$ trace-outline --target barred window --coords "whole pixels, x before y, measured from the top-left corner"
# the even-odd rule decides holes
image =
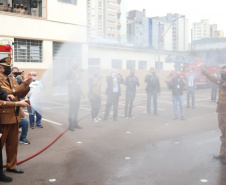
[[[138,69],[142,70],[146,70],[147,68],[147,61],[139,61],[138,65]]]
[[[115,69],[122,69],[122,60],[118,59],[112,59],[112,68]]]
[[[136,65],[136,61],[134,60],[127,60],[127,69],[135,69]]]
[[[42,41],[34,40],[16,39],[14,39],[14,62],[42,62]]]
[[[76,5],[78,3],[76,1],[78,0],[58,0],[58,2],[66,3]]]

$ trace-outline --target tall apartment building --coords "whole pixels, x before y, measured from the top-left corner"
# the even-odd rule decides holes
[[[172,34],[173,50],[176,51],[185,51],[189,49],[188,38],[188,19],[183,15],[177,14],[179,13],[171,14],[173,13],[168,13],[166,16],[162,17],[161,18],[162,21],[170,23],[172,27]]]
[[[204,19],[206,20],[201,20],[201,22],[199,22],[193,23],[192,30],[192,41],[198,40],[206,38],[215,38],[224,37],[224,35],[223,31],[218,31],[217,28],[217,24],[210,25],[208,19]]]
[[[150,47],[154,49],[168,50],[172,50],[172,29],[169,23],[162,21],[161,18],[157,17],[151,18],[146,17],[146,12],[145,10],[141,11],[134,10],[129,12],[128,11],[127,26],[127,42],[137,47]]]
[[[151,42],[151,36],[149,33],[150,28],[149,25],[149,18],[146,17],[146,13],[145,10],[141,11],[134,10],[129,12],[128,11],[127,26],[127,42],[131,44],[138,47],[149,47],[152,45]]]
[[[89,39],[112,40],[119,41],[123,40],[123,37],[125,37],[126,31],[126,23],[125,4],[124,0],[88,0],[88,6],[87,4],[88,12],[88,33]]]

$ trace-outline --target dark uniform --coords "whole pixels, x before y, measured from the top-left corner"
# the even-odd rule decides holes
[[[101,104],[101,80],[100,76],[96,75],[92,76],[89,80],[89,98],[91,105],[91,111],[92,119],[96,119],[98,116],[99,110],[100,112]]]
[[[125,119],[129,118],[128,117],[128,112],[129,114],[129,117],[132,117],[132,113],[133,103],[135,98],[136,92],[136,86],[139,86],[139,80],[137,76],[134,76],[134,74],[130,74],[132,75],[127,76],[125,80],[126,91],[126,95],[125,110]],[[129,108],[129,112],[128,111]]]
[[[115,121],[117,121],[118,112],[118,108],[119,96],[121,95],[121,91],[120,84],[123,84],[124,82],[123,78],[120,76],[115,77],[109,76],[106,78],[107,84],[107,86],[105,94],[107,95],[107,100],[105,109],[104,120],[107,120],[111,109],[112,104],[114,108],[113,119]]]
[[[74,127],[75,128],[81,129],[81,128],[78,124],[78,113],[80,105],[81,95],[82,95],[81,88],[80,80],[80,76],[77,71],[73,70],[75,71],[69,71],[67,78],[68,78],[68,92],[69,110],[68,114],[69,128],[70,131],[74,131]]]
[[[214,74],[210,74],[206,69],[202,67],[203,73],[208,79],[214,83],[219,85],[218,100],[217,106],[218,120],[219,127],[221,131],[222,135],[220,138],[222,143],[221,145],[220,152],[220,156],[221,156],[226,159],[226,80],[224,80],[215,76]],[[226,161],[224,162],[225,164],[226,162]]]
[[[18,125],[21,120],[21,116],[19,111],[17,116],[15,111],[19,110],[14,107],[8,108],[1,108],[0,111],[1,116],[0,116],[2,135],[2,147],[3,147],[5,143],[6,150],[7,162],[6,166],[7,170],[13,170],[17,168],[17,162],[18,140]],[[16,101],[20,98],[24,98],[30,90],[29,85],[33,79],[29,79],[25,81],[19,85],[15,79],[11,77],[7,77],[7,75],[0,74],[0,85],[3,90],[4,90],[9,94],[15,95],[14,96]],[[5,58],[0,60],[0,65],[8,67],[10,67],[10,60],[9,58]]]
[[[3,165],[2,150],[0,152],[0,181],[7,182],[11,182],[12,180],[13,179],[5,175],[4,171],[3,170]],[[0,100],[0,111],[1,109],[5,109],[14,108],[15,110],[15,103],[13,102],[8,102]],[[7,92],[6,94],[0,87],[1,91],[0,89],[1,95],[3,92],[6,96]],[[1,139],[0,137],[0,146],[2,149]],[[1,122],[0,125],[0,133],[2,133],[1,128]],[[1,99],[4,99],[3,96],[0,95]]]

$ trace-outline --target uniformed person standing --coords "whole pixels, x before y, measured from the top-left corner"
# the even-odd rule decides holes
[[[4,7],[2,0],[0,3],[0,11],[5,11],[5,5]]]
[[[25,12],[23,4],[20,5],[19,14],[25,14]]]
[[[23,100],[19,102],[14,102],[4,101],[0,100],[0,112],[3,109],[7,109],[14,108],[14,110],[17,106],[26,107],[29,105],[25,100]],[[11,182],[14,180],[10,177],[6,176],[3,170],[3,164],[2,153],[2,149],[0,152],[0,181],[5,182]],[[2,147],[1,142],[2,131],[1,130],[1,126],[0,127],[0,147]],[[1,89],[0,92],[2,92]],[[2,95],[1,98],[2,100]],[[1,125],[1,123],[0,124]]]
[[[24,8],[24,13],[25,15],[29,15],[29,12],[26,5]]]
[[[18,3],[16,6],[15,13],[20,13],[20,8]]]
[[[8,2],[7,8],[5,10],[8,12],[12,12],[12,8]]]
[[[23,173],[24,171],[20,169],[17,168],[17,162],[18,140],[18,125],[21,120],[21,115],[19,111],[19,107],[18,106],[15,110],[15,107],[13,107],[9,109],[2,109],[0,110],[1,114],[0,120],[1,122],[2,138],[2,147],[3,147],[5,143],[6,151],[7,163],[6,165],[7,171],[17,173]],[[11,77],[8,77],[11,72],[10,58],[8,57],[7,57],[0,60],[0,85],[4,91],[5,90],[8,94],[10,94],[14,95],[16,101],[20,98],[24,98],[30,90],[29,85],[32,81],[32,78],[30,74],[28,75],[28,79],[19,85],[15,79]]]
[[[77,129],[81,129],[83,128],[78,125],[78,115],[80,104],[81,97],[82,93],[81,88],[81,76],[78,72],[77,65],[77,63],[73,63],[71,70],[69,71],[67,76],[68,84],[68,94],[69,108],[68,117],[69,125],[69,129],[70,131],[74,131],[75,127]]]
[[[211,74],[203,67],[201,62],[197,60],[196,63],[197,65],[201,67],[203,73],[208,79],[214,83],[219,85],[218,100],[217,106],[218,120],[219,127],[221,131],[222,134],[220,138],[222,143],[221,142],[220,155],[216,156],[213,157],[220,160],[221,160],[223,164],[226,164],[226,66],[223,66],[221,69],[221,78],[216,77],[214,74]]]

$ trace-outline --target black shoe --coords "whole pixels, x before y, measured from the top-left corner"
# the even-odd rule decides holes
[[[73,127],[69,127],[69,129],[67,130],[74,131],[74,128]]]
[[[30,125],[30,128],[33,129],[34,129],[34,125]]]
[[[78,125],[75,125],[74,128],[77,129],[81,129],[83,128]]]
[[[30,143],[27,139],[21,140],[20,138],[19,143],[27,144],[31,144]]]
[[[5,182],[11,182],[14,180],[12,178],[5,175],[4,172],[1,172],[0,175],[0,181]]]
[[[24,173],[24,171],[18,168],[14,169],[7,169],[8,172],[19,173]]]
[[[36,125],[36,127],[43,128],[43,126],[41,125]]]
[[[226,164],[226,159],[225,159],[221,161],[223,163],[221,164]]]
[[[218,155],[214,155],[213,158],[219,160],[225,160],[226,158],[225,156]]]

